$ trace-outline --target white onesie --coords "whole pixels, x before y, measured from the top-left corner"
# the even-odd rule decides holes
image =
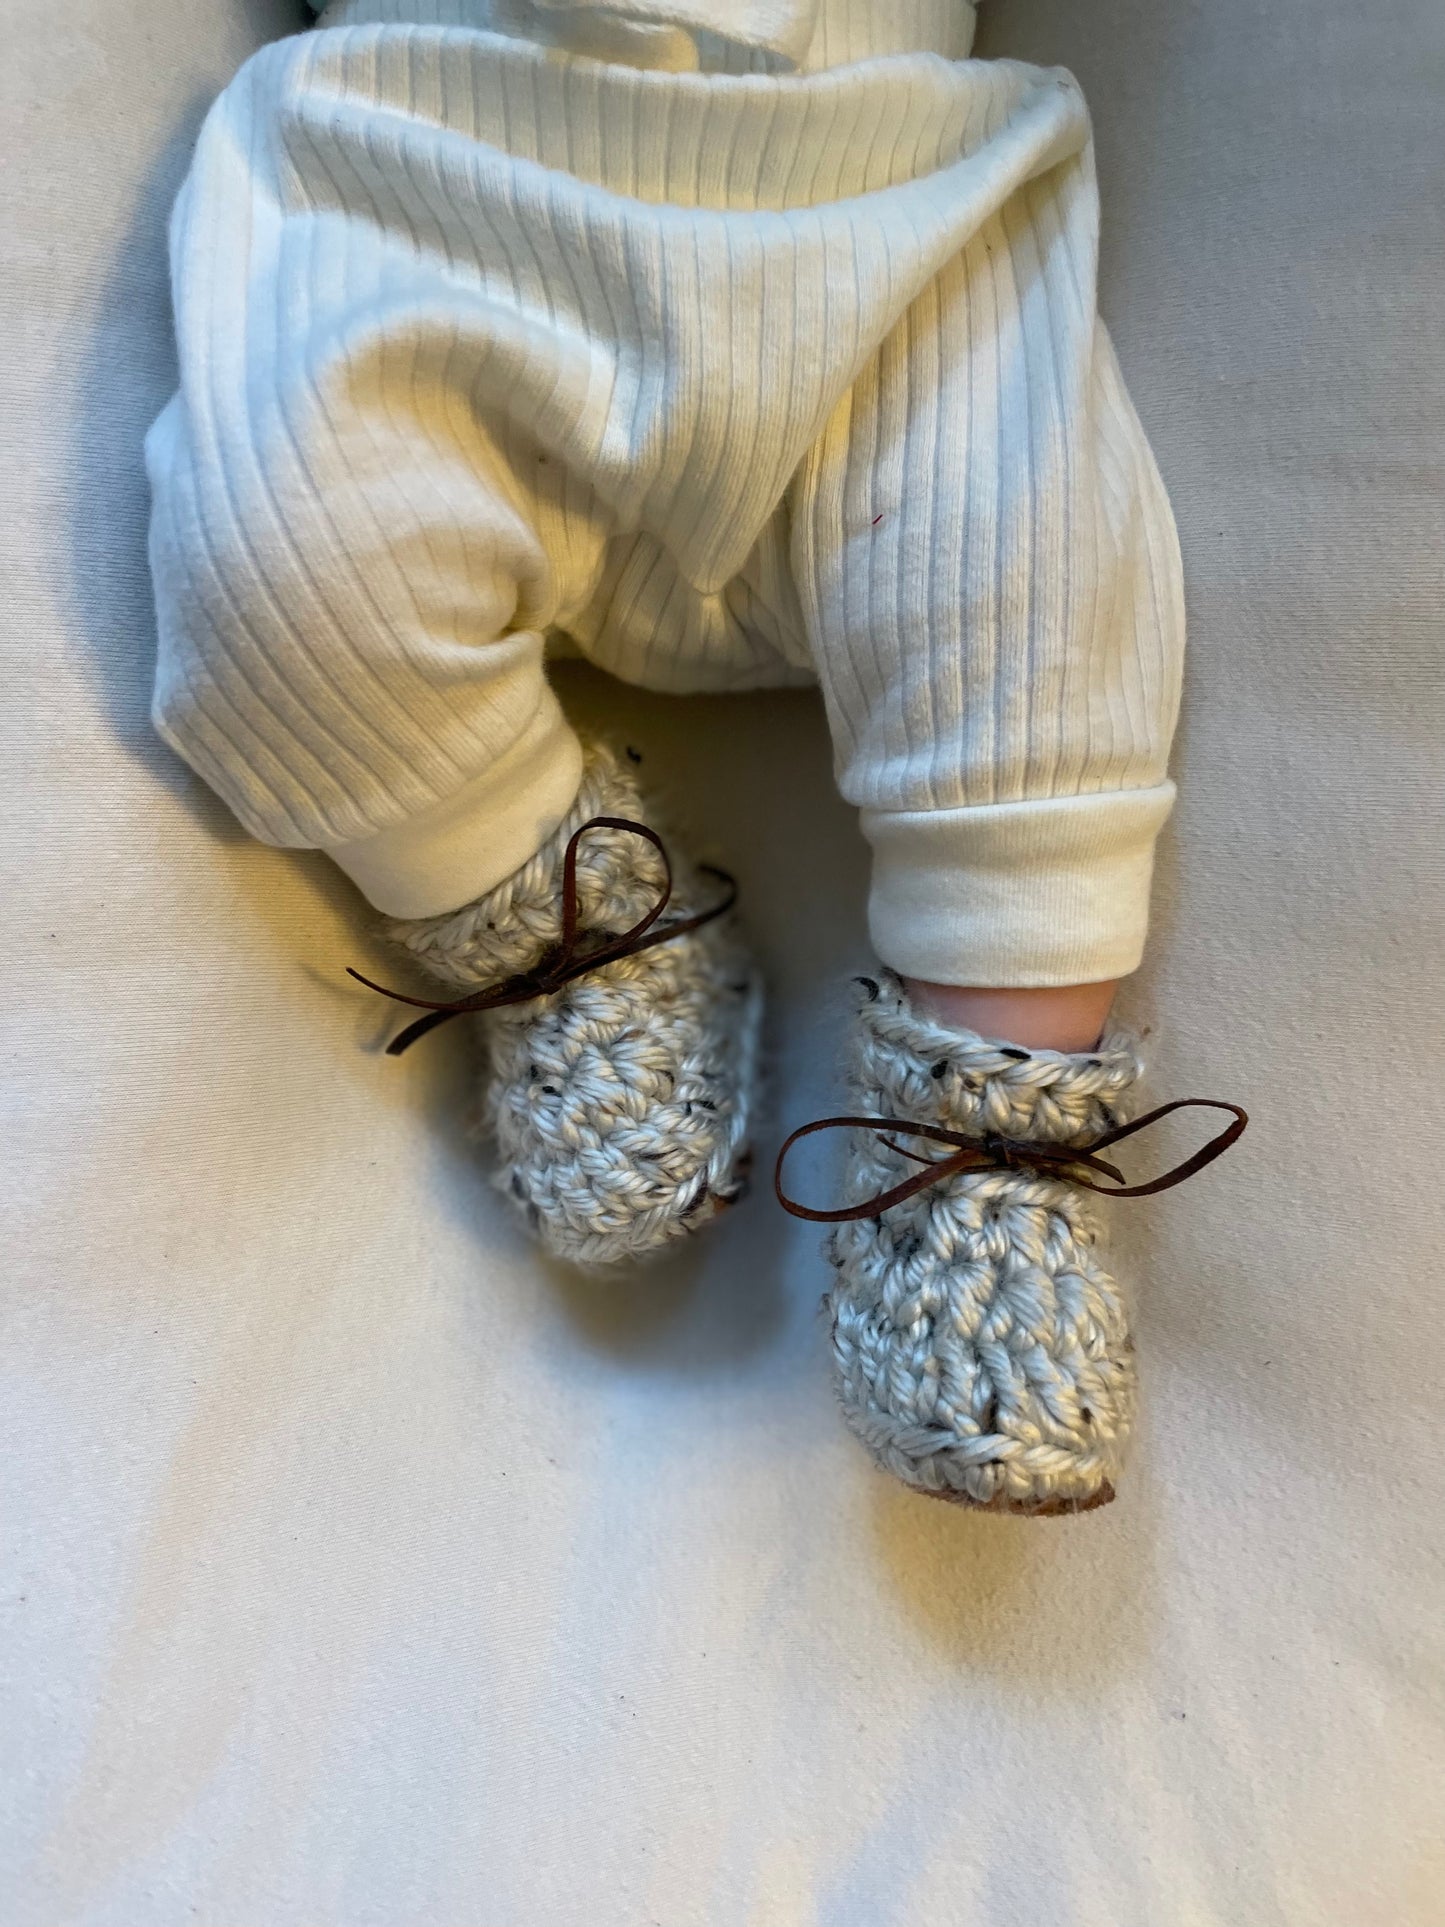
[[[961,0],[581,0],[344,0],[312,30],[257,54],[212,109],[175,213],[172,244],[181,387],[148,439],[159,632],[156,726],[263,840],[326,849],[382,910],[408,917],[447,911],[488,890],[534,853],[574,800],[581,752],[546,682],[545,649],[557,637],[625,680],[668,691],[738,690],[817,679],[828,707],[839,781],[875,852],[870,927],[881,960],[912,977],[981,985],[1065,985],[1127,974],[1144,944],[1153,843],[1173,797],[1164,769],[1178,701],[1184,622],[1176,537],[1162,486],[1095,309],[1097,204],[1087,112],[1065,72],[968,59],[973,13]]]

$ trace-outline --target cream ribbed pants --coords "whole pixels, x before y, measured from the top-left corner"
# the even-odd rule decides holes
[[[736,690],[817,679],[828,707],[840,784],[874,849],[871,929],[881,959],[910,976],[987,985],[1080,983],[1131,971],[1143,946],[1153,842],[1173,798],[1164,768],[1177,705],[1183,630],[1178,553],[1166,498],[1095,310],[1097,207],[1087,113],[1062,72],[909,53],[786,72],[641,71],[474,26],[397,20],[394,0],[263,51],[209,116],[172,227],[180,389],[148,440],[160,639],[156,725],[260,838],[329,850],[381,909],[404,917],[445,911],[490,888],[529,857],[573,802],[581,754],[546,682],[545,649],[559,635],[625,680],[670,691]]]

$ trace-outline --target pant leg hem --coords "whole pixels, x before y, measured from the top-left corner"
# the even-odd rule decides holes
[[[982,987],[1052,987],[1110,980],[1133,972],[1141,960],[1147,926],[1155,840],[1174,802],[1174,785],[1167,781],[1151,788],[929,812],[863,811],[861,824],[875,854],[868,918],[874,947],[881,960],[904,976],[931,982]]]
[[[530,859],[565,818],[576,797],[582,775],[582,749],[550,692],[526,731],[492,766],[453,795],[367,838],[323,847],[380,912],[407,919],[445,914],[490,891]]]

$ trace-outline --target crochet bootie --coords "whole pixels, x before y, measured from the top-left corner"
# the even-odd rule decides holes
[[[947,1177],[873,1216],[836,1225],[828,1240],[837,1278],[829,1299],[839,1393],[848,1423],[882,1466],[917,1489],[981,1507],[1030,1513],[1079,1512],[1112,1499],[1135,1404],[1135,1362],[1126,1304],[1095,1252],[1096,1224],[1088,1191],[1032,1170],[992,1169]],[[915,1013],[896,976],[865,980],[851,1063],[851,1094],[860,1112],[1033,1143],[1083,1145],[1122,1121],[1141,1066],[1129,1039],[1114,1033],[1093,1053],[1024,1052]],[[937,1153],[937,1145],[855,1129],[848,1167],[849,1202],[878,1196],[919,1171],[918,1153]]]
[[[641,1259],[696,1231],[739,1195],[743,1183],[761,1011],[761,982],[730,912],[687,932],[594,968],[554,992],[483,1014],[491,1064],[482,1117],[499,1153],[498,1184],[552,1255],[587,1268]],[[632,772],[608,750],[591,749],[574,810],[534,858],[489,894],[445,917],[389,924],[388,934],[447,983],[473,990],[529,971],[557,947],[563,931],[563,862],[571,834],[596,815],[647,821]],[[587,936],[628,931],[656,905],[665,885],[662,858],[635,830],[593,826],[576,843],[576,888],[580,928]],[[659,929],[717,903],[723,886],[670,854],[674,866],[673,893]]]

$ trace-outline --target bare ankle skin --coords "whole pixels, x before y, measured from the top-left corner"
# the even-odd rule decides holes
[[[1026,1048],[1074,1052],[1092,1050],[1099,1044],[1120,980],[1054,988],[992,988],[943,985],[904,978],[905,986],[916,1008],[946,1024],[971,1029],[988,1038],[1004,1039]]]

